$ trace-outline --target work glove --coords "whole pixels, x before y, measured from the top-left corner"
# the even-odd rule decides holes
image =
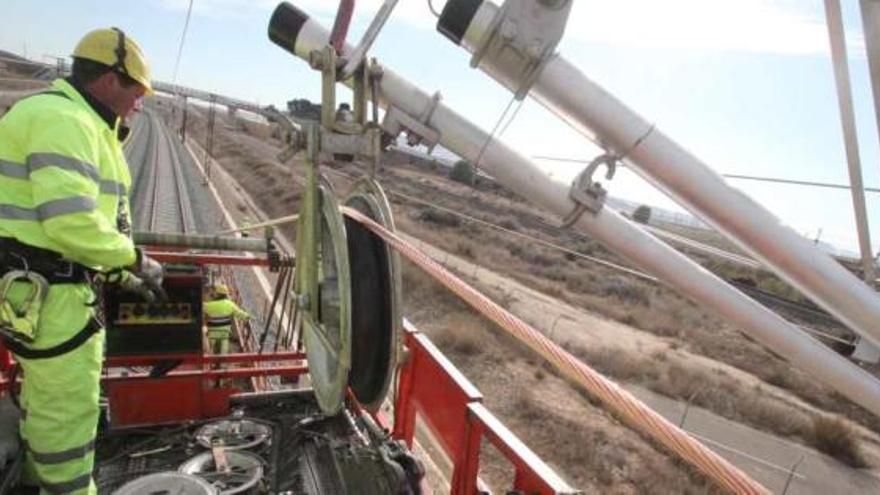
[[[120,290],[138,295],[144,301],[150,303],[154,302],[158,299],[163,300],[167,298],[161,286],[154,287],[147,283],[141,278],[126,270],[119,269],[110,272],[101,274],[100,277],[104,283],[118,287]]]
[[[162,265],[158,262],[145,254],[142,249],[138,248],[136,250],[137,255],[135,264],[128,270],[146,283],[149,287],[161,288],[163,279],[164,271]]]

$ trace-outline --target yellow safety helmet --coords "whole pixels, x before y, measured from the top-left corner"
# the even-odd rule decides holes
[[[146,88],[146,95],[153,95],[153,90],[151,85],[150,68],[142,51],[137,43],[120,29],[114,27],[94,30],[86,34],[77,45],[72,56],[104,64],[136,81]]]
[[[221,295],[228,296],[229,294],[229,289],[227,285],[223,284],[216,284],[213,286],[213,290],[216,295]]]

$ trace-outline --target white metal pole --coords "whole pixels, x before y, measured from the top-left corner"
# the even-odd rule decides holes
[[[880,417],[880,381],[793,326],[777,315],[728,285],[711,273],[608,208],[604,208],[596,215],[584,214],[574,227],[587,233],[692,299],[715,310],[739,326],[754,338],[876,415]],[[442,145],[464,158],[474,161],[485,145],[482,162],[485,170],[507,187],[560,217],[569,213],[575,206],[568,196],[568,188],[552,180],[533,162],[497,139],[486,144],[488,134],[444,104],[438,103],[426,125],[440,133]],[[384,105],[391,105],[411,116],[418,116],[434,102],[431,95],[410,83],[389,69],[384,67],[380,85]],[[292,21],[295,28],[272,34],[273,38],[303,60],[308,60],[310,52],[326,46],[330,32],[298,10]],[[288,39],[279,41],[280,35]]]
[[[529,94],[581,133],[597,137],[620,154],[629,151],[626,159],[633,170],[729,238],[788,282],[838,318],[854,331],[880,346],[880,297],[871,289],[749,197],[726,183],[723,178],[692,154],[590,79],[580,70],[561,56],[555,54],[545,65]],[[470,18],[459,44],[471,53],[478,49],[488,32],[499,9],[489,1],[484,1]],[[500,82],[512,80],[510,73],[495,77]],[[500,69],[494,65],[486,72],[491,75]],[[484,56],[480,66],[490,61]],[[458,2],[472,4],[472,0]]]
[[[880,132],[880,0],[860,0],[862,23],[870,76],[876,122],[878,132]]]
[[[863,276],[866,283],[871,284],[876,279],[869,229],[857,136],[846,50],[846,43],[839,0],[825,0],[826,21],[828,27],[831,52],[847,160],[853,206],[855,214],[862,262]]]

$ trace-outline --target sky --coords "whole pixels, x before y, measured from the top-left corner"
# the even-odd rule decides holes
[[[720,173],[766,176],[808,181],[849,183],[822,0],[576,0],[558,52],[594,80]],[[265,31],[276,0],[196,0],[182,54],[177,83],[263,104],[280,105],[292,98],[320,99],[320,78],[307,65],[269,42]],[[96,27],[119,26],[139,42],[152,63],[154,79],[171,82],[189,0],[86,0],[82,1],[0,0],[0,48],[36,59],[68,55],[83,33]],[[436,32],[427,0],[402,0],[371,51],[382,63],[429,92],[441,91],[444,103],[487,130],[492,130],[512,96],[487,76],[469,67],[469,55]],[[858,244],[850,192],[728,179],[729,184],[745,192],[801,234],[856,252]],[[857,0],[842,0],[864,182],[869,187],[880,187],[880,149]],[[526,155],[591,159],[599,153],[596,147],[529,98],[500,138]],[[676,210],[671,201],[626,169],[605,185],[612,195]],[[339,2],[328,0],[301,0],[292,2],[329,27]],[[356,42],[381,2],[377,0],[360,0],[348,40]],[[880,250],[880,194],[867,193],[873,254]],[[584,166],[534,158],[556,180],[568,183]],[[446,0],[432,0],[439,11]]]

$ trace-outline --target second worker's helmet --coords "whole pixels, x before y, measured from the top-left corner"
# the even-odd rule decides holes
[[[213,287],[213,292],[217,295],[229,296],[229,289],[227,285],[223,284],[215,284]]]
[[[145,57],[139,45],[121,30],[115,27],[94,30],[86,34],[79,42],[74,50],[73,57],[94,61],[108,66],[112,69],[131,78],[146,88],[146,95],[152,95],[153,91],[151,83],[150,69]]]

